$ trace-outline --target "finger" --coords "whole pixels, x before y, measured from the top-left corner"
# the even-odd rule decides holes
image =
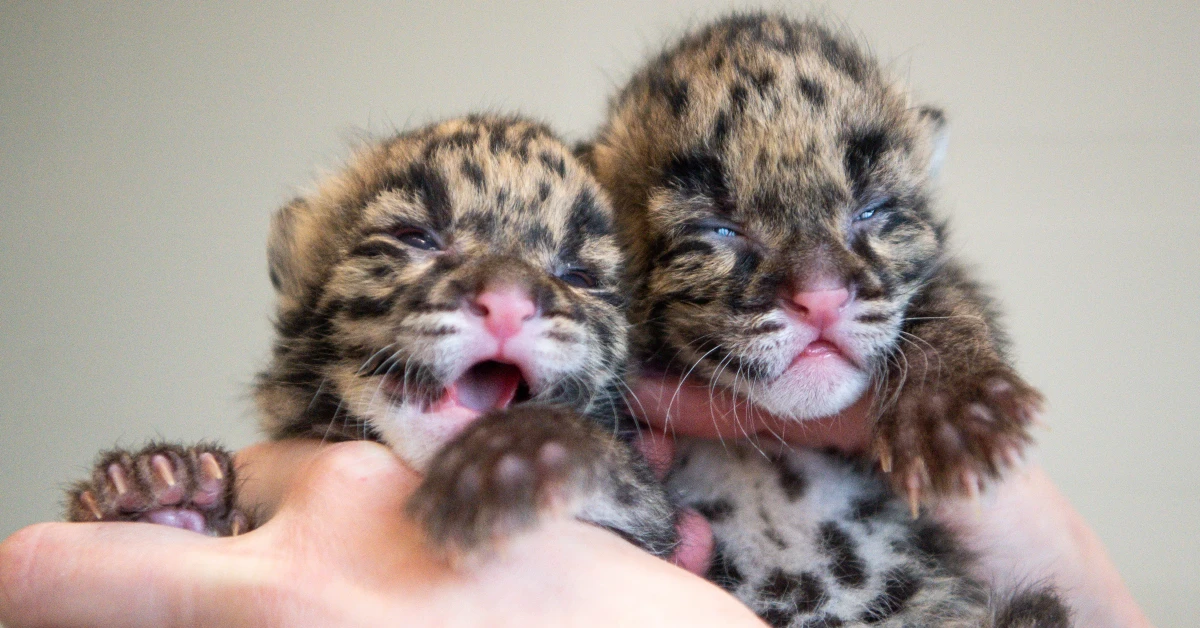
[[[669,470],[673,462],[675,450],[675,442],[672,436],[651,428],[641,429],[635,441],[635,445],[645,458],[658,479],[663,479]]]
[[[363,532],[363,525],[374,524],[389,527],[400,522],[404,502],[419,484],[420,476],[383,445],[367,441],[352,441],[325,446],[298,466],[290,489],[284,497],[277,518],[298,517],[307,520],[319,515],[323,526]]]
[[[639,379],[634,386],[634,393],[638,403],[631,404],[633,411],[643,420],[660,431],[710,438],[740,435],[751,427],[747,424],[751,418],[745,406],[737,408],[726,392],[720,389],[714,390],[690,381],[682,381],[674,375],[655,375]]]
[[[712,391],[707,387],[690,382],[682,382],[674,375],[655,375],[642,378],[633,385],[639,403],[631,405],[642,420],[659,430],[678,435],[683,434],[704,438],[737,438],[757,435],[780,439],[793,445],[811,447],[833,447],[849,453],[857,453],[865,450],[870,440],[870,415],[874,398],[866,395],[837,415],[818,419],[789,419],[776,417],[741,400],[735,400],[724,390]]]
[[[689,508],[684,508],[680,512],[676,527],[680,538],[680,542],[671,559],[674,564],[695,574],[703,576],[707,572],[711,562],[714,546],[714,537],[710,523],[696,510]]]
[[[258,578],[267,583],[273,570],[268,560],[249,561],[237,556],[221,557],[220,569],[214,569],[213,545],[235,541],[231,539],[214,539],[171,527],[136,523],[48,523],[27,527],[0,544],[0,624],[7,626],[157,626],[193,623],[200,625],[223,625],[228,618],[196,615],[201,612],[219,612],[230,604],[225,594],[235,589],[235,582]],[[203,580],[205,587],[194,586]]]
[[[238,506],[247,512],[255,512],[261,524],[273,515],[286,495],[292,488],[300,471],[309,464],[321,451],[324,445],[318,441],[307,439],[285,439],[287,440],[261,442],[238,451],[235,455],[235,465],[238,478],[237,493]]]

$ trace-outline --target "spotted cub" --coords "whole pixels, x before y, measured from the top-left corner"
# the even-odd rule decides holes
[[[945,117],[938,109],[915,105],[907,91],[887,78],[872,58],[819,25],[756,15],[727,18],[680,41],[635,75],[614,100],[608,121],[587,156],[614,199],[631,253],[633,275],[641,279],[633,306],[639,343],[652,361],[719,383],[775,415],[800,420],[834,414],[874,387],[877,410],[872,451],[902,492],[972,493],[983,479],[996,477],[1030,439],[1027,430],[1042,399],[1012,368],[993,304],[946,248],[946,225],[932,211],[931,178],[941,159]]]
[[[763,442],[683,443],[668,485],[682,503],[699,509],[712,522],[718,549],[710,575],[775,626],[1066,626],[1068,614],[1050,591],[1032,590],[1002,603],[966,574],[967,558],[941,529],[917,515],[921,493],[976,493],[985,479],[996,477],[1028,440],[1027,428],[1042,398],[1011,367],[991,303],[946,250],[946,227],[931,211],[931,177],[940,157],[943,114],[914,104],[904,89],[890,81],[868,55],[818,24],[753,13],[724,18],[682,38],[639,71],[612,101],[606,125],[581,153],[613,196],[636,283],[631,309],[637,347],[645,363],[727,389],[748,412],[762,410],[797,421],[836,414],[873,387],[876,410],[872,451],[889,475],[879,476],[867,463]],[[888,489],[888,483],[909,497],[911,510]]]
[[[608,198],[565,146],[542,125],[516,118],[476,116],[436,124],[365,146],[344,169],[275,214],[269,242],[270,277],[278,293],[277,336],[270,365],[258,378],[256,394],[266,432],[273,438],[370,439],[384,442],[427,475],[408,505],[438,547],[458,551],[484,550],[498,538],[531,524],[550,505],[617,532],[659,556],[668,554],[676,542],[673,510],[642,458],[627,444],[622,390],[627,354],[623,271]],[[238,534],[256,523],[235,507],[235,477],[228,453],[216,447],[155,444],[135,453],[121,450],[103,454],[91,477],[71,490],[68,517],[74,521],[135,520],[174,525],[216,535]]]

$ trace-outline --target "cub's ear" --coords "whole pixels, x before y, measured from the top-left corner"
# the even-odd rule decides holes
[[[938,175],[943,165],[947,148],[949,136],[949,129],[945,114],[941,109],[930,106],[923,106],[918,109],[918,118],[923,128],[924,140],[928,148],[928,161],[927,172],[931,178]]]
[[[272,219],[268,241],[268,268],[271,282],[277,292],[281,309],[291,309],[305,304],[310,288],[318,283],[321,253],[318,249],[320,230],[317,218],[308,199],[298,196],[276,211]]]

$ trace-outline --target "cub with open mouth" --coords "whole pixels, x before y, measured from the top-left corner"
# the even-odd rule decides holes
[[[622,391],[627,352],[621,258],[613,232],[613,213],[603,192],[562,142],[542,125],[514,117],[472,116],[405,132],[363,148],[344,169],[281,209],[274,218],[269,245],[270,278],[278,293],[277,335],[271,362],[257,382],[256,396],[265,430],[274,438],[367,439],[383,441],[427,476],[408,506],[441,548],[472,551],[533,522],[544,509],[555,508],[613,530],[658,555],[668,554],[675,545],[674,513],[643,459],[628,444]],[[215,447],[155,444],[137,452],[118,450],[103,454],[90,478],[71,490],[68,517],[76,521],[141,519],[224,536],[249,529],[255,523],[234,507],[234,472],[227,453]]]

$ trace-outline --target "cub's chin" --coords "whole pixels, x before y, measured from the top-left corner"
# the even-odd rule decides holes
[[[865,391],[870,381],[869,374],[843,358],[836,356],[828,356],[823,358],[798,360],[791,365],[777,378],[768,382],[756,382],[751,384],[748,390],[739,391],[757,406],[780,418],[798,420],[815,419],[833,415],[845,409],[858,400]]]

